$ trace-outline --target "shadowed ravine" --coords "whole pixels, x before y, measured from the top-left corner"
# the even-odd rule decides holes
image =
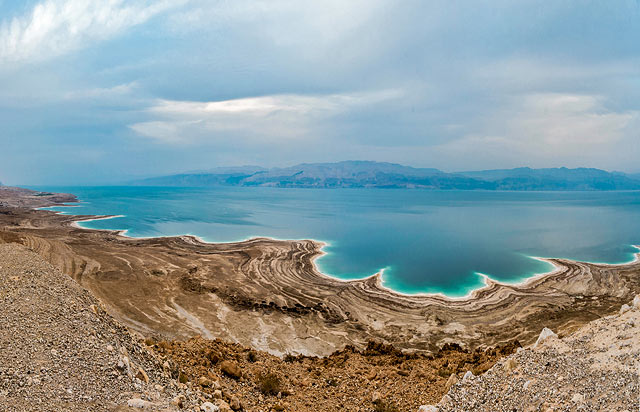
[[[0,242],[16,242],[26,245],[81,283],[110,307],[115,317],[142,334],[170,338],[186,338],[194,335],[231,341],[278,354],[295,353],[326,355],[349,344],[361,347],[372,339],[390,343],[399,348],[432,351],[448,342],[456,342],[470,348],[491,346],[517,339],[524,344],[532,342],[545,325],[564,334],[589,321],[613,312],[640,291],[640,262],[621,265],[599,265],[551,258],[558,270],[519,286],[492,283],[466,298],[453,300],[438,296],[403,296],[382,287],[378,277],[346,282],[324,276],[316,270],[312,260],[320,254],[321,245],[312,241],[284,241],[260,238],[237,243],[209,244],[190,236],[142,239],[127,238],[117,232],[81,229],[72,225],[74,221],[89,219],[97,216],[68,216],[31,208],[72,201],[74,196],[34,196],[33,191],[4,189],[0,193]]]

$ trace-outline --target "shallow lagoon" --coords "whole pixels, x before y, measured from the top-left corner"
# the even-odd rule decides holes
[[[85,222],[81,226],[97,229],[126,229],[129,236],[142,237],[194,234],[210,242],[236,241],[258,236],[286,239],[316,239],[329,243],[323,250],[328,253],[315,261],[322,272],[343,279],[363,278],[384,269],[384,285],[403,293],[441,292],[451,296],[461,296],[483,284],[480,272],[503,282],[518,282],[534,274],[552,270],[551,266],[530,256],[561,257],[594,262],[619,263],[631,260],[635,251],[631,245],[640,243],[640,192],[517,192],[439,191],[381,189],[294,189],[219,187],[212,188],[110,187],[37,187],[41,190],[74,193],[83,202],[76,207],[57,207],[51,209],[73,214],[125,215],[114,219]]]

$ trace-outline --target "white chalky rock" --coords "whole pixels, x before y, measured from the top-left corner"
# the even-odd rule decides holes
[[[633,308],[636,310],[640,310],[640,295],[636,295],[634,299],[633,300]]]
[[[204,412],[218,412],[219,410],[218,406],[215,405],[210,402],[205,402],[200,406],[200,410]]]
[[[128,406],[133,408],[148,409],[152,408],[154,406],[152,403],[138,398],[136,398],[128,400],[127,404]]]
[[[430,405],[423,405],[419,407],[418,412],[438,412],[438,408],[436,406]]]
[[[629,305],[625,304],[623,305],[622,305],[620,309],[620,313],[621,315],[625,313],[631,309],[631,307]]]
[[[543,344],[544,342],[550,338],[557,338],[557,335],[551,330],[545,327],[541,332],[536,342],[533,347],[536,348]]]
[[[467,381],[473,378],[474,376],[472,372],[471,371],[467,371],[464,375],[462,381],[463,379],[463,382]]]

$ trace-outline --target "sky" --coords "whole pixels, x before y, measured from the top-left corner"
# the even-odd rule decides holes
[[[299,163],[350,160],[378,160],[451,171],[519,167],[590,167],[640,173],[640,4],[639,0],[582,1],[340,0],[307,1],[301,0],[58,0],[28,1],[0,0],[0,181],[6,184],[109,184],[142,177],[236,165],[287,166]]]

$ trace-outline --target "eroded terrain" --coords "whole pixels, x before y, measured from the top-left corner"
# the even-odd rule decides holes
[[[453,300],[438,296],[406,296],[384,289],[376,276],[361,281],[343,282],[321,275],[312,263],[319,254],[321,245],[309,240],[291,241],[256,239],[238,243],[208,244],[189,236],[145,239],[132,239],[114,231],[85,230],[72,225],[74,221],[97,217],[62,215],[34,208],[75,200],[72,195],[48,194],[2,188],[0,192],[0,242],[16,242],[27,246],[87,288],[106,304],[116,318],[142,334],[160,339],[184,339],[197,335],[207,338],[217,338],[277,354],[327,355],[348,345],[363,349],[370,340],[389,343],[400,349],[433,352],[446,343],[458,343],[470,350],[504,344],[516,339],[524,344],[531,343],[544,326],[566,334],[589,321],[613,312],[640,291],[640,263],[621,265],[598,265],[559,259],[549,260],[558,268],[554,273],[517,286],[493,283],[464,299]]]

